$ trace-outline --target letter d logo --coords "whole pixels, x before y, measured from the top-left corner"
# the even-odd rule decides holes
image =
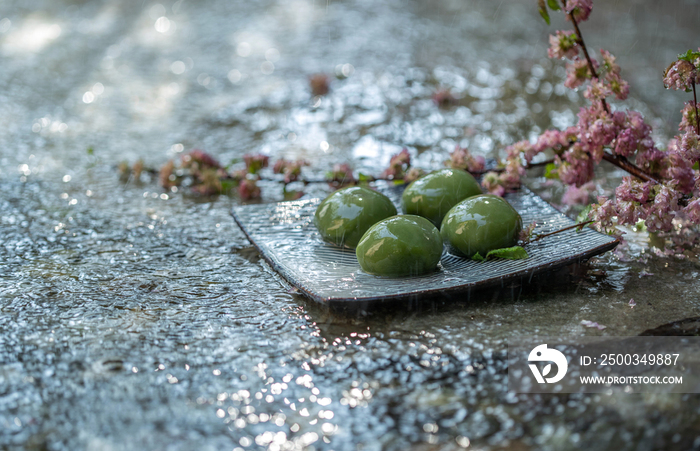
[[[528,364],[534,376],[538,383],[555,383],[561,380],[565,375],[568,369],[568,363],[566,357],[559,350],[547,348],[546,343],[535,347],[530,353],[528,359],[529,362],[554,362],[557,367],[557,374],[551,377],[545,378],[552,370],[552,365],[548,364],[544,368],[541,375],[538,368],[535,364]]]

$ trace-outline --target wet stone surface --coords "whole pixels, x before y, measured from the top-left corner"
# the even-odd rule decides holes
[[[605,395],[519,396],[506,394],[505,340],[512,335],[634,335],[699,314],[697,259],[673,260],[654,256],[643,237],[633,237],[630,253],[624,260],[610,254],[521,283],[479,293],[383,306],[373,311],[329,311],[288,290],[263,263],[229,216],[238,197],[200,198],[181,192],[165,192],[147,175],[121,183],[115,168],[123,159],[156,167],[192,148],[203,148],[225,163],[250,152],[312,160],[309,174],[322,175],[333,163],[349,161],[358,170],[373,173],[404,145],[423,168],[438,168],[457,142],[486,157],[495,157],[504,145],[549,127],[571,125],[583,98],[562,88],[562,69],[545,58],[548,29],[537,16],[535,2],[441,1],[248,2],[7,1],[0,11],[0,346],[0,448],[65,450],[198,449],[450,450],[687,449],[700,445],[697,395]],[[592,48],[605,47],[617,55],[633,86],[631,104],[648,114],[661,136],[672,134],[683,96],[663,91],[659,75],[668,62],[697,39],[698,5],[647,1],[599,2],[584,30]],[[308,89],[308,75],[335,71],[329,95],[315,99]],[[437,88],[451,88],[458,104],[441,110],[430,100]],[[265,184],[263,202],[281,200],[281,186]],[[556,200],[562,193],[533,178],[530,185]],[[325,186],[310,186],[306,197],[325,196]],[[607,326],[603,331],[582,326],[582,319]],[[685,323],[657,330],[693,329]]]

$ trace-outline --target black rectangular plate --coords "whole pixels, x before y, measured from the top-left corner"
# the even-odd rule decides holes
[[[522,260],[493,259],[485,262],[477,262],[444,252],[438,270],[434,273],[416,277],[389,278],[370,275],[361,270],[353,250],[343,249],[324,243],[313,224],[313,216],[321,199],[304,200],[234,207],[232,213],[236,222],[269,265],[292,285],[314,300],[324,304],[339,304],[396,299],[416,299],[441,293],[464,291],[504,283],[509,280],[526,277],[598,255],[614,248],[619,243],[616,239],[587,228],[579,232],[571,230],[556,234],[525,246],[530,258]],[[528,189],[524,188],[518,192],[504,196],[521,215],[525,226],[536,220],[535,234],[542,234],[569,226],[575,223]],[[388,189],[383,191],[398,205],[400,191]]]

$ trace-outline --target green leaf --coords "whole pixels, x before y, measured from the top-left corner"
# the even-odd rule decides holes
[[[637,232],[647,232],[647,228],[644,220],[643,219],[639,219],[635,225],[634,224],[633,230]]]
[[[554,163],[550,163],[545,166],[545,172],[544,177],[548,179],[559,179],[559,177],[556,164]]]
[[[477,252],[476,254],[471,257],[472,260],[479,261],[483,261],[487,260],[483,257]]]
[[[700,58],[700,52],[694,51],[689,49],[686,53],[678,54],[678,60],[685,60],[685,61],[693,63],[695,59]]]
[[[577,216],[576,221],[578,223],[585,222],[589,220],[589,214],[592,208],[592,204],[588,204]]]
[[[513,246],[513,247],[497,249],[487,252],[486,259],[493,257],[515,260],[522,259],[526,259],[529,257],[526,251],[523,247],[519,246]]]
[[[557,0],[547,0],[547,4],[551,10],[552,9],[553,11],[557,11],[561,9],[561,8]]]
[[[544,5],[544,0],[540,0],[539,12],[541,16],[545,21],[548,25],[551,25],[551,22],[549,14],[547,9]]]
[[[233,190],[237,185],[237,184],[234,180],[228,179],[223,179],[225,180],[221,180],[221,192],[227,194],[233,191]]]
[[[95,155],[94,154],[94,150],[92,146],[91,146],[87,148],[87,154],[91,156]]]
[[[403,179],[397,179],[393,181],[393,184],[396,185],[403,185],[405,183]]]
[[[358,178],[359,182],[368,182],[372,180],[371,176],[369,176],[360,172],[358,175]]]
[[[692,169],[696,170],[700,170],[700,162],[698,162],[696,161],[692,167]]]

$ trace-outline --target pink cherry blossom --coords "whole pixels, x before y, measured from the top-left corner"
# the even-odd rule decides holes
[[[382,172],[383,177],[391,179],[402,179],[404,176],[406,170],[410,167],[410,163],[411,159],[408,150],[404,148],[402,151],[397,154],[394,154],[390,159],[389,167]]]
[[[676,190],[686,194],[692,192],[695,184],[694,176],[694,172],[692,168],[692,162],[684,156],[682,151],[675,150],[668,152],[667,157],[668,164],[666,168],[662,173],[663,177],[668,180],[668,184]]]
[[[247,200],[259,198],[261,194],[261,190],[254,179],[244,178],[240,183],[238,187],[238,192],[242,200]]]
[[[593,102],[598,102],[613,94],[612,88],[606,83],[604,81],[597,78],[593,77],[590,82],[589,86],[584,93],[584,97]]]
[[[598,228],[607,229],[612,227],[613,219],[617,216],[617,211],[614,202],[602,196],[597,198],[598,203],[592,205],[591,210],[589,213],[589,218],[598,224]]]
[[[693,132],[689,131],[681,136],[678,142],[678,146],[681,152],[689,161],[694,162],[700,160],[700,136]]]
[[[483,175],[481,185],[487,192],[501,196],[505,195],[505,189],[501,181],[498,173],[494,172],[489,172]]]
[[[656,185],[654,189],[656,193],[654,197],[654,202],[646,207],[645,216],[645,225],[650,232],[666,232],[672,230],[673,226],[672,221],[675,216],[674,212],[679,209],[678,201],[680,193],[664,185]]]
[[[485,158],[482,156],[473,156],[467,148],[461,148],[458,144],[450,155],[450,160],[446,161],[445,165],[452,168],[465,170],[469,172],[483,172],[485,165]]]
[[[608,88],[610,93],[615,95],[617,99],[624,100],[627,98],[629,91],[629,85],[620,75],[621,70],[619,66],[616,62],[616,58],[609,52],[603,49],[600,50],[603,61],[599,75],[603,78],[604,83]]]
[[[294,161],[290,160],[281,159],[276,161],[272,171],[277,174],[284,174],[284,183],[288,184],[294,181],[298,180],[301,174],[301,168],[304,166],[309,166],[308,162],[302,159]]]
[[[563,149],[569,146],[570,136],[570,131],[568,130],[562,131],[550,129],[541,134],[538,138],[536,144],[525,151],[524,156],[525,159],[529,164],[536,155],[548,149],[559,150]]]
[[[565,86],[571,89],[575,89],[582,85],[585,82],[591,79],[592,75],[590,71],[588,63],[586,59],[575,57],[572,63],[567,64],[566,69],[567,77],[564,83]],[[597,61],[592,60],[595,68],[597,69],[598,65]]]
[[[217,160],[207,153],[199,149],[195,149],[190,152],[182,156],[182,161],[183,167],[188,168],[200,169],[211,168],[220,168],[221,166]]]
[[[586,21],[589,17],[593,6],[593,0],[568,0],[566,3],[566,12],[569,13],[573,12],[574,19],[578,22]],[[567,15],[567,20],[570,20],[568,16]]]
[[[642,212],[642,210],[639,203],[627,201],[622,201],[616,198],[616,207],[618,222],[620,224],[629,224],[631,225],[636,224]]]
[[[664,170],[666,165],[666,154],[654,147],[639,153],[636,158],[636,165],[651,174],[657,174]]]
[[[256,174],[258,172],[262,169],[268,166],[269,162],[269,157],[265,155],[261,154],[247,154],[243,157],[246,165],[247,171],[252,174]]]
[[[594,166],[594,161],[582,147],[577,143],[563,154],[563,159],[558,156],[554,159],[559,165],[558,172],[560,180],[566,184],[580,186],[591,180],[593,176]]]
[[[700,198],[696,198],[692,201],[682,210],[686,214],[686,218],[694,224],[700,224]]]
[[[566,58],[573,59],[579,54],[579,48],[578,39],[573,30],[560,31],[556,31],[556,35],[549,35],[550,48],[548,50],[548,57],[555,59]]]
[[[697,67],[694,64],[684,60],[678,60],[671,65],[666,72],[663,81],[667,89],[682,90],[684,91],[692,89],[693,83],[697,83],[700,81]]]
[[[654,184],[650,182],[643,182],[631,177],[623,177],[622,182],[616,189],[616,199],[623,201],[628,201],[640,203],[646,203],[650,198],[651,190]]]
[[[682,114],[682,119],[679,125],[679,130],[688,132],[693,133],[697,133],[698,120],[697,113],[697,108],[700,108],[700,105],[696,105],[695,101],[689,101],[685,103],[685,107],[681,110]]]
[[[581,187],[578,187],[574,185],[569,185],[561,200],[564,205],[573,205],[588,204],[590,199],[590,190],[589,190],[591,183],[589,183]]]

